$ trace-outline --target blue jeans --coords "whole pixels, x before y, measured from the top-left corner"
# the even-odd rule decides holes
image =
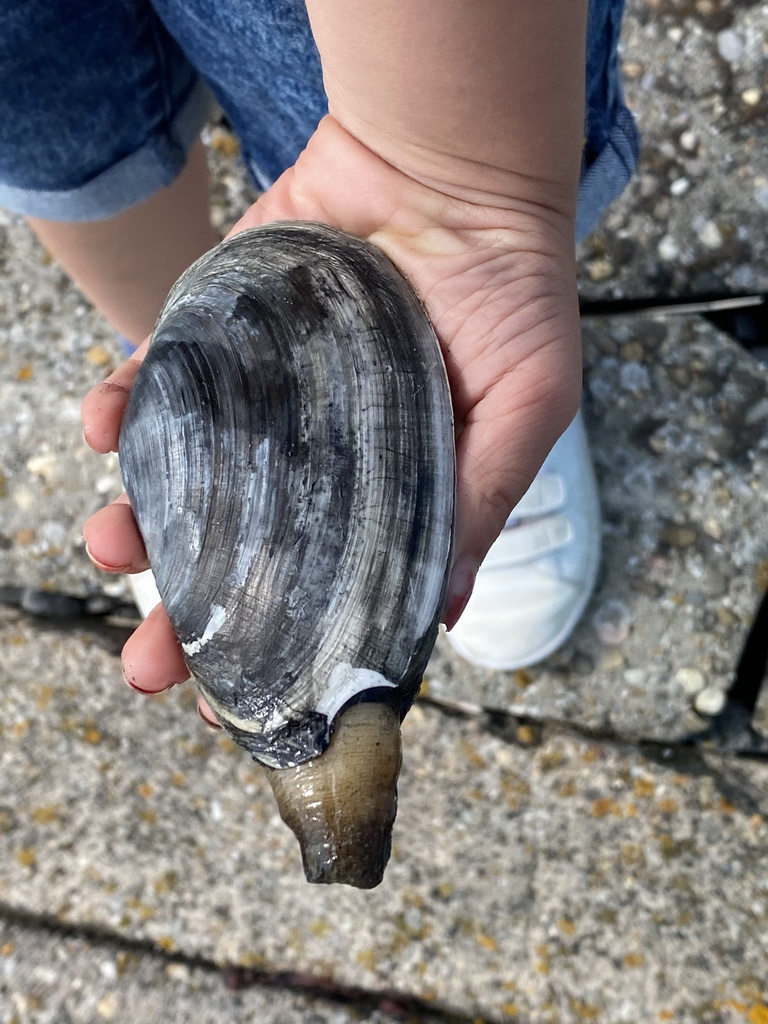
[[[8,0],[0,6],[0,205],[18,213],[62,221],[82,221],[109,217],[147,198],[176,177],[210,110],[210,94],[215,95],[240,139],[244,158],[255,185],[265,188],[293,163],[326,110],[321,68],[302,0],[87,0]],[[594,227],[608,203],[622,191],[634,168],[638,140],[633,120],[622,101],[616,50],[624,0],[590,0],[585,141],[577,224],[579,238]]]

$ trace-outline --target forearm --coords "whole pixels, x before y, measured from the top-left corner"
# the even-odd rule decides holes
[[[539,203],[570,216],[574,210],[582,144],[586,16],[587,0],[306,0],[323,67],[331,112],[348,131],[393,165],[460,198]]]

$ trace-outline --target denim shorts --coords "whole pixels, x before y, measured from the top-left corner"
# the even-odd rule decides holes
[[[175,178],[210,111],[213,93],[240,139],[244,158],[255,186],[265,188],[296,159],[326,109],[321,70],[303,0],[105,0],[8,0],[0,6],[0,206],[15,212],[53,220],[80,221],[106,218],[146,199]],[[634,123],[622,100],[617,55],[623,0],[590,0],[585,140],[577,226],[581,238],[594,226],[608,203],[620,193],[634,169],[638,141]]]

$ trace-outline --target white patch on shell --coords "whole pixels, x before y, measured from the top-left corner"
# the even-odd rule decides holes
[[[199,638],[181,645],[185,653],[191,656],[197,654],[216,634],[226,621],[227,615],[226,609],[222,605],[211,605],[211,615],[203,633]]]
[[[270,716],[263,724],[263,729],[265,733],[276,732],[286,724],[290,720],[281,707],[275,707]]]
[[[341,707],[354,696],[366,690],[378,687],[395,688],[397,684],[389,681],[382,675],[374,670],[362,668],[355,668],[347,662],[339,662],[331,672],[326,691],[317,703],[314,710],[326,716],[331,723]]]

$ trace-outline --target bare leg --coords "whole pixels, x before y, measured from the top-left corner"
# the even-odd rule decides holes
[[[27,218],[29,224],[43,244],[67,272],[85,295],[129,341],[137,345],[151,332],[163,301],[174,281],[196,258],[220,241],[208,218],[207,168],[203,144],[198,140],[192,149],[185,168],[172,184],[145,201],[113,217],[100,221],[73,223]]]

